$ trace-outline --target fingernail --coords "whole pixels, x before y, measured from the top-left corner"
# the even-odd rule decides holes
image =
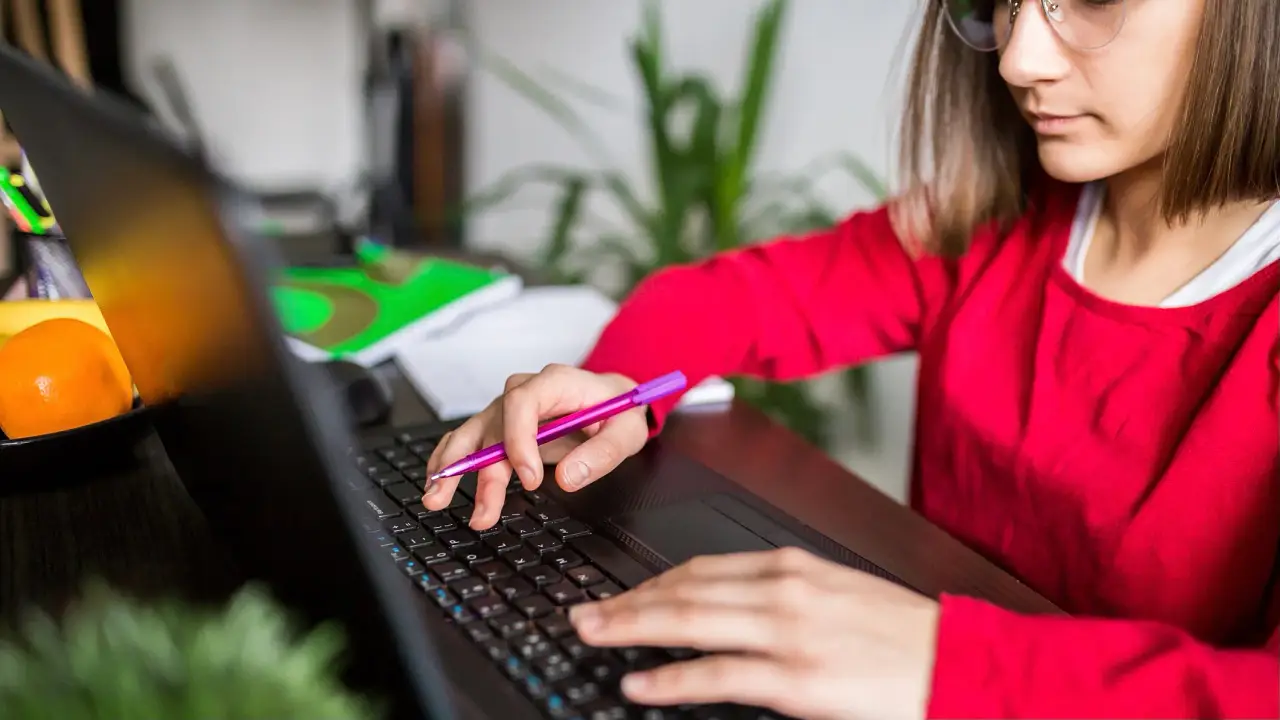
[[[621,689],[625,695],[633,695],[641,693],[647,690],[651,684],[650,678],[644,673],[631,673],[623,677],[621,681]]]
[[[579,632],[591,632],[600,627],[602,620],[598,609],[590,605],[579,605],[570,609],[570,621]]]
[[[529,466],[522,466],[516,471],[523,485],[527,487],[531,487],[537,482],[537,475],[535,470]]]
[[[424,489],[424,497],[428,497],[434,494],[438,491],[439,487],[438,483],[433,481],[429,481],[426,485]]]
[[[478,501],[475,505],[469,525],[475,528],[475,523],[486,514],[486,506]]]
[[[567,468],[566,475],[566,480],[571,488],[577,488],[583,486],[588,480],[590,471],[587,465],[581,461],[576,461]]]

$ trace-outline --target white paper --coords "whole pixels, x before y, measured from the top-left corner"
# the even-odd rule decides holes
[[[401,350],[395,360],[408,380],[442,419],[457,419],[477,413],[503,392],[506,379],[513,374],[538,371],[552,363],[579,365],[617,310],[616,302],[587,286],[552,286],[527,288],[515,298],[474,314],[448,331],[430,336]],[[681,408],[726,404],[733,399],[733,385],[714,377],[683,395]]]

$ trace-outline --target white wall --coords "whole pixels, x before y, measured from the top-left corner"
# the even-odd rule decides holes
[[[763,131],[759,168],[766,171],[796,171],[817,157],[840,149],[854,152],[883,174],[891,167],[902,74],[906,68],[910,27],[918,15],[918,3],[902,0],[794,0],[787,18],[771,111]],[[640,0],[468,0],[472,29],[484,45],[534,74],[565,73],[622,98],[623,112],[577,103],[583,116],[608,144],[619,168],[638,179],[646,172],[644,133],[638,114],[640,91],[624,45],[639,26]],[[468,109],[471,123],[467,170],[472,187],[483,187],[514,167],[536,162],[590,164],[591,157],[556,122],[495,78],[481,73],[473,78]],[[727,91],[738,88],[753,13],[762,3],[757,0],[664,0],[663,9],[671,64],[703,68]],[[878,364],[873,371],[882,441],[873,449],[845,443],[838,452],[842,460],[896,498],[904,498],[914,405],[914,359],[904,358]],[[548,223],[546,196],[531,195],[514,210],[489,215],[473,225],[469,241],[480,246],[525,253],[535,246]],[[872,199],[849,183],[830,183],[824,188],[831,201],[847,209],[868,205]],[[599,214],[614,218],[608,206],[599,206]]]
[[[150,102],[158,101],[150,64],[163,55],[173,60],[188,90],[190,103],[205,133],[210,153],[224,173],[258,190],[346,186],[355,181],[362,165],[364,111],[361,103],[365,49],[357,13],[359,0],[130,0],[124,4],[122,23],[123,45],[129,50],[125,69],[131,82]]]
[[[306,183],[345,184],[359,172],[362,125],[360,82],[364,53],[354,0],[131,0],[126,25],[133,55],[133,77],[155,53],[171,53],[191,87],[195,108],[226,171],[258,188]],[[906,0],[794,0],[786,24],[771,111],[763,131],[759,166],[766,171],[794,171],[831,150],[853,151],[882,172],[892,167],[893,131],[907,50],[905,41],[920,4]],[[473,30],[483,44],[535,74],[558,70],[620,97],[622,111],[579,105],[585,118],[608,145],[618,168],[639,179],[646,169],[643,129],[637,116],[639,91],[624,45],[638,27],[641,0],[464,0]],[[533,106],[489,75],[476,73],[468,95],[469,141],[466,170],[471,188],[484,187],[511,169],[531,162],[584,163],[589,160],[575,140]],[[725,89],[737,88],[752,16],[760,0],[663,0],[670,63],[703,68]],[[840,458],[894,496],[903,497],[914,400],[914,361],[905,359],[881,363],[874,369],[883,442],[876,448],[841,447]],[[470,243],[522,255],[533,251],[548,222],[546,197],[533,195],[513,209],[484,217],[471,227]],[[847,209],[868,205],[872,199],[846,182],[825,185],[827,198]]]

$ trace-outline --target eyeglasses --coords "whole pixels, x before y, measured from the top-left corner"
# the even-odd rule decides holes
[[[1125,19],[1125,0],[940,0],[950,26],[964,43],[977,50],[987,52],[1004,47],[1010,39],[1015,22],[1022,10],[1035,11],[1027,6],[1040,5],[1050,25],[1066,45],[1078,50],[1095,50],[1106,46],[1118,36]]]

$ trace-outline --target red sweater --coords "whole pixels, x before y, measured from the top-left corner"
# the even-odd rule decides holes
[[[929,712],[932,717],[1280,717],[1280,592],[1276,591],[1280,542],[1280,428],[1278,421],[1280,264],[1272,264],[1235,288],[1194,306],[1168,309],[1126,306],[1096,296],[1075,282],[1061,266],[1078,195],[1075,186],[1051,185],[1006,237],[982,230],[962,259],[911,256],[896,237],[884,209],[856,214],[831,231],[764,244],[658,273],[636,288],[583,365],[643,380],[674,369],[684,370],[691,385],[712,374],[793,379],[906,351],[919,352],[918,408],[911,503],[917,510],[1072,613],[1072,618],[1023,616],[968,597],[944,596]],[[674,397],[653,408],[660,421],[674,407]]]

